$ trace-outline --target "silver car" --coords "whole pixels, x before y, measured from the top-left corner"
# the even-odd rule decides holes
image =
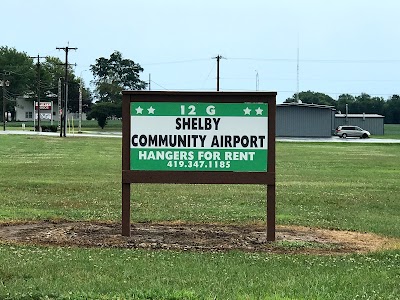
[[[370,132],[361,128],[357,126],[346,125],[344,126],[338,126],[335,131],[335,135],[339,136],[341,138],[354,137],[365,138],[369,138],[370,136]]]

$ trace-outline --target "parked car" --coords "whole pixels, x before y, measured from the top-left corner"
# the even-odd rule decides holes
[[[370,136],[370,132],[361,128],[357,126],[345,125],[347,126],[338,126],[335,131],[335,135],[339,136],[341,138],[354,137],[365,138],[369,138]]]

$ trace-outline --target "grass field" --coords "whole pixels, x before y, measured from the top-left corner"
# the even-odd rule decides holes
[[[384,127],[384,138],[391,138],[400,139],[400,124],[385,124]]]
[[[289,255],[238,252],[212,253],[109,249],[90,249],[4,245],[0,246],[0,299],[323,299],[399,299],[400,263],[400,250],[337,256]],[[277,223],[369,232],[400,238],[400,145],[331,143],[277,143]],[[119,221],[121,196],[121,143],[119,139],[103,138],[72,138],[62,139],[55,137],[2,135],[0,139],[0,221],[5,222],[20,220],[40,220],[51,219]],[[132,220],[140,221],[178,220],[192,222],[244,223],[265,222],[265,187],[246,185],[132,185]]]

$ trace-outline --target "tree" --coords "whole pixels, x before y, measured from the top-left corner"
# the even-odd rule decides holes
[[[308,91],[299,93],[299,99],[304,103],[315,104],[326,105],[335,106],[335,100],[328,95],[322,93],[310,91],[311,90]],[[286,99],[284,103],[296,102],[296,95],[295,93],[292,97]]]
[[[354,114],[368,113],[379,114],[384,114],[384,106],[385,102],[383,98],[379,97],[371,97],[369,94],[363,93],[360,95],[355,97],[351,95],[347,94],[343,94],[339,96],[337,103],[337,110],[343,113],[347,112],[346,111],[346,103],[348,106],[348,112]]]
[[[336,108],[338,112],[339,111],[343,113],[346,113],[346,104],[347,104],[349,109],[352,109],[352,106],[355,101],[355,97],[349,94],[343,94],[338,97]],[[352,110],[348,110],[351,111],[352,113]]]
[[[40,83],[41,91],[41,97],[52,97],[56,98],[58,93],[58,79],[64,77],[64,68],[60,59],[55,57],[46,57],[45,61],[40,64],[41,76],[40,74],[41,84]],[[73,70],[68,70],[70,74]]]
[[[371,97],[369,94],[363,93],[359,96],[354,97],[356,100],[354,104],[356,105],[355,110],[354,108],[354,113],[370,113],[383,114],[384,99],[379,97]]]
[[[87,118],[88,120],[95,119],[97,120],[98,124],[103,130],[106,125],[107,123],[107,120],[109,117],[118,115],[120,112],[120,107],[119,105],[115,103],[105,102],[100,102],[93,105],[91,111],[88,113]]]
[[[14,48],[9,48],[5,46],[0,46],[0,80],[6,79],[9,83],[5,97],[7,100],[8,98],[6,110],[12,112],[14,104],[10,102],[20,95],[31,95],[34,93],[36,84],[36,71],[32,60],[25,52],[19,52]],[[3,91],[1,88],[0,91],[1,98],[0,99],[0,109],[2,112]]]
[[[387,100],[384,106],[385,123],[392,124],[400,124],[400,96],[398,95],[393,95],[392,97]]]
[[[38,63],[36,59],[32,58],[23,52],[18,52],[15,48],[0,47],[0,80],[5,79],[11,83],[7,89],[7,105],[7,111],[14,111],[14,103],[11,101],[18,96],[25,96],[29,97],[35,102],[37,98],[38,76],[38,70],[40,73],[40,97],[42,101],[48,101],[57,99],[58,89],[58,82],[59,78],[63,78],[65,73],[64,65],[61,60],[55,57],[46,57],[45,61],[40,61],[40,68],[38,68]],[[79,103],[79,89],[80,79],[75,77],[73,70],[70,66],[68,69],[69,83],[69,98],[68,107],[70,111],[77,112]],[[90,107],[92,101],[90,92],[87,88],[83,88],[83,111],[86,112]],[[2,88],[0,92],[1,97],[0,101],[2,110],[2,100],[3,102]]]
[[[122,117],[122,90],[140,90],[145,89],[146,83],[140,79],[140,73],[143,72],[143,68],[132,60],[128,59],[124,59],[119,51],[115,51],[111,54],[109,59],[102,57],[96,59],[96,63],[90,66],[90,70],[92,71],[94,78],[93,82],[95,86],[94,93],[98,101],[92,106],[92,110],[88,117],[95,118],[98,122],[100,127],[105,128],[103,127],[107,124],[106,119],[110,117]],[[105,103],[112,103],[109,105],[105,105]]]
[[[58,91],[58,82],[61,77],[62,83],[62,94],[64,94],[64,85],[65,69],[65,65],[59,58],[53,57],[47,57],[45,62],[41,63],[41,69],[43,74],[41,74],[41,88],[43,94],[47,97],[57,97]],[[80,78],[76,77],[72,68],[73,67],[68,66],[67,73],[68,71],[68,110],[72,112],[79,112],[79,88],[81,84],[83,85],[82,94],[82,108],[83,112],[87,112],[89,110],[92,103],[92,97],[90,91],[84,86],[84,82]]]
[[[140,73],[143,72],[143,68],[132,60],[128,59],[124,59],[119,51],[115,51],[111,54],[109,59],[102,57],[96,59],[96,63],[90,66],[90,70],[92,71],[94,77],[95,93],[98,102],[104,102],[121,103],[122,99],[122,90],[140,90],[145,89],[146,83],[140,79]]]

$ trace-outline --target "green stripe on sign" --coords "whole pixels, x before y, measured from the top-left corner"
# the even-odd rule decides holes
[[[183,149],[175,150],[165,149],[131,148],[131,170],[146,170],[169,171],[218,171],[263,172],[267,171],[267,162],[268,150],[231,150],[223,149],[219,150],[211,149]]]
[[[189,117],[204,116],[229,116],[252,117],[268,117],[268,104],[264,103],[199,103],[177,102],[131,102],[131,116],[185,116]]]

